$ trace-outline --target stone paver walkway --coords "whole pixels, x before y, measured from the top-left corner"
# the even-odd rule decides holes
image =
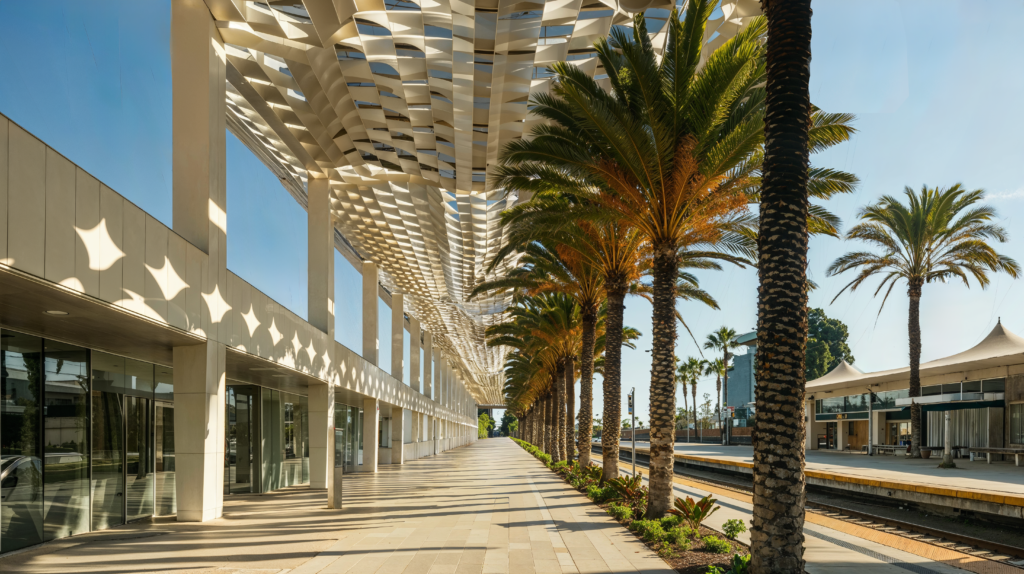
[[[325,492],[296,488],[268,495],[227,497],[224,518],[206,523],[178,523],[166,519],[66,539],[0,559],[0,571],[7,573],[77,572],[84,573],[171,572],[176,574],[197,573],[379,574],[600,573],[671,573],[663,561],[611,518],[508,439],[491,439],[399,466],[382,466],[379,473],[346,475],[344,510],[332,511],[324,509]]]

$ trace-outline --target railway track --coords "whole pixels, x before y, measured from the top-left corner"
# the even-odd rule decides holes
[[[916,541],[1014,567],[1024,571],[1024,548],[1011,546],[950,531],[938,529],[909,522],[875,515],[837,505],[808,500],[806,504],[809,511],[829,517]],[[732,491],[748,496],[752,493],[753,486],[737,479],[731,480],[717,479],[701,475],[676,473],[677,477],[685,477],[686,481]],[[647,469],[648,464],[637,459],[637,467]],[[601,456],[595,453],[591,457],[600,461]]]

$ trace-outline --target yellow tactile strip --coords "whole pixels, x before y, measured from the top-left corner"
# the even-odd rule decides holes
[[[978,574],[1021,574],[1022,570],[1011,565],[975,556],[866,527],[807,511],[805,521],[919,556]],[[706,483],[690,481],[674,475],[673,481],[678,484],[702,490],[720,496],[749,504],[753,504],[752,495]],[[599,454],[591,457],[600,460]]]
[[[1020,507],[1024,507],[1024,496],[1011,495],[973,490],[945,488],[931,485],[912,483],[904,483],[880,480],[873,480],[845,474],[810,470],[806,470],[805,475],[810,478],[888,489],[974,500]],[[676,460],[686,460],[752,469],[753,463],[690,455],[674,454]],[[645,448],[636,448],[637,452],[650,452]]]

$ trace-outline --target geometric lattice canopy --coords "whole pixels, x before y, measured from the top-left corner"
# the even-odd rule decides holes
[[[302,203],[308,178],[330,178],[332,209],[341,247],[379,264],[386,287],[406,294],[407,310],[434,334],[434,343],[456,359],[467,386],[480,404],[502,404],[504,350],[485,347],[483,329],[501,318],[507,301],[498,296],[466,303],[466,296],[484,276],[485,265],[503,239],[497,222],[500,212],[518,199],[491,187],[487,175],[504,145],[528,132],[534,122],[527,105],[532,95],[548,91],[551,81],[545,68],[556,61],[570,60],[599,80],[604,73],[591,47],[614,26],[631,26],[633,13],[644,10],[655,47],[665,45],[665,22],[673,5],[655,0],[465,1],[433,0],[296,0],[278,1],[206,0],[226,46],[228,65],[228,124],[231,130],[271,168]],[[758,0],[724,0],[710,23],[704,40],[714,48],[760,11]]]

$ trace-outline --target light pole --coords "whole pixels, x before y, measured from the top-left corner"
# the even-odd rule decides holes
[[[631,416],[631,429],[632,451],[632,472],[633,476],[636,476],[635,437],[636,426],[635,423],[635,411],[634,406],[635,386],[628,396],[628,409]]]

